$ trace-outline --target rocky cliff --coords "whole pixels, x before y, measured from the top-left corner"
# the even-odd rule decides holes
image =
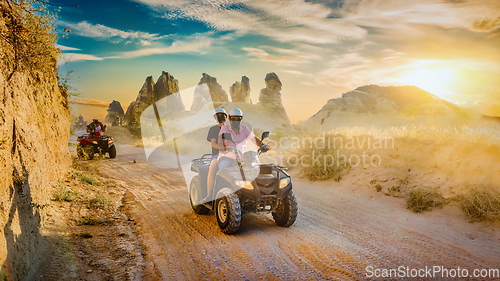
[[[155,85],[152,76],[147,77],[135,101],[132,101],[128,107],[125,116],[125,123],[139,122],[140,115],[146,108],[155,102],[165,97],[170,96],[167,106],[170,110],[179,111],[183,111],[184,107],[179,91],[179,84],[178,80],[168,73],[163,71]]]
[[[241,102],[252,103],[251,99],[250,98],[250,91],[251,93],[249,78],[245,76],[242,76],[241,82],[236,81],[230,88],[231,101],[234,102]]]
[[[414,86],[391,86],[383,87],[375,85],[366,85],[349,92],[344,93],[340,98],[331,99],[325,104],[321,110],[303,123],[304,130],[327,130],[333,127],[344,126],[358,126],[375,125],[388,126],[427,122],[431,120],[434,122],[450,122],[463,120],[469,118],[468,114],[457,106],[439,98],[432,94]]]
[[[104,121],[108,123],[112,123],[115,122],[116,118],[124,117],[124,111],[119,101],[113,100],[111,104],[110,102],[108,109],[107,110],[108,114],[106,116]]]
[[[190,107],[190,111],[185,111],[181,98],[172,92],[179,89],[177,80],[168,79],[169,74],[164,72],[155,85],[151,76],[147,78],[135,101],[132,102],[127,110],[126,117],[126,122],[132,122],[135,115],[136,122],[139,122],[139,118],[141,113],[156,100],[159,100],[166,96],[176,95],[174,101],[168,99],[166,106],[162,102],[158,104],[158,109],[161,118],[168,117],[168,113],[176,109],[181,108],[183,112],[175,115],[177,118],[195,113],[211,101],[214,108],[222,107],[227,111],[236,107],[244,111],[245,121],[252,126],[264,130],[294,130],[290,123],[289,119],[281,99],[281,82],[277,74],[273,73],[268,73],[265,78],[266,88],[261,90],[258,104],[252,104],[250,97],[250,83],[248,77],[242,76],[241,82],[235,82],[230,88],[232,102],[229,102],[228,96],[221,85],[218,83],[216,78],[204,73],[193,93],[193,101]],[[168,109],[170,105],[177,104],[174,109]],[[161,88],[169,90],[157,90]],[[202,88],[201,85],[207,85]]]
[[[265,80],[266,88],[261,89],[259,97],[259,104],[271,115],[279,122],[285,126],[291,126],[288,116],[284,107],[283,106],[281,98],[281,92],[282,84],[278,76],[274,72],[266,74]]]
[[[70,118],[67,91],[59,88],[57,78],[41,73],[34,75],[27,75],[20,73],[15,73],[7,83],[6,75],[0,70],[0,140],[0,261],[3,265],[0,274],[1,280],[24,280],[37,265],[45,249],[45,239],[39,231],[44,219],[43,207],[50,202],[52,195],[52,183],[58,180],[68,171],[70,163],[70,155],[68,149]]]
[[[193,101],[192,105],[190,109],[192,111],[198,111],[205,103],[211,99],[215,107],[219,107],[223,102],[228,102],[228,97],[227,93],[223,90],[222,86],[218,83],[216,78],[209,75],[205,73],[203,73],[198,85],[206,84],[208,86],[210,97],[206,96],[206,93],[199,88],[195,89]]]

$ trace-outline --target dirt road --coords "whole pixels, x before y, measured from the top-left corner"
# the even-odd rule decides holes
[[[127,201],[132,215],[148,248],[147,253],[152,256],[162,280],[228,279],[233,280],[278,279],[361,280],[368,279],[366,267],[392,269],[402,265],[417,269],[435,266],[442,266],[449,269],[466,268],[471,274],[474,269],[500,268],[500,237],[494,226],[468,223],[453,206],[429,213],[417,214],[405,209],[404,200],[385,196],[379,193],[356,190],[335,182],[312,183],[293,178],[293,188],[299,203],[299,215],[294,225],[289,228],[278,227],[270,216],[250,214],[243,215],[240,231],[232,236],[223,234],[219,229],[214,214],[196,215],[190,207],[186,184],[180,171],[155,168],[147,164],[142,148],[127,145],[117,145],[118,157],[111,161],[104,161],[101,170],[104,176],[112,178],[128,190]]]

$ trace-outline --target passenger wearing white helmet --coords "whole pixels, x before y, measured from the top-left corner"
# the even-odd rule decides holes
[[[219,143],[222,144],[222,149],[220,153],[219,152],[218,163],[219,169],[226,168],[235,165],[236,155],[234,152],[234,149],[238,149],[241,153],[245,153],[245,146],[248,140],[250,140],[258,146],[262,145],[261,144],[261,140],[252,133],[246,126],[241,124],[243,117],[243,112],[237,108],[233,108],[229,113],[229,118],[230,124],[224,125],[221,129],[219,133]],[[233,142],[225,140],[222,142],[222,133],[230,133],[232,137]],[[264,146],[268,149],[270,149],[269,145]]]
[[[211,142],[212,150],[212,156],[210,161],[210,165],[207,180],[207,198],[203,199],[202,202],[210,201],[208,197],[211,192],[214,181],[217,168],[217,160],[219,152],[222,148],[219,144],[219,140],[218,136],[222,126],[223,126],[226,121],[227,117],[226,111],[222,107],[215,110],[214,118],[218,121],[218,125],[211,127],[207,136],[207,141]]]

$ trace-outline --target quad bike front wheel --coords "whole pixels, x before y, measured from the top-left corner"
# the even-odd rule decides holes
[[[84,156],[84,151],[81,145],[79,144],[78,143],[76,148],[77,156],[79,158],[84,158],[85,154]]]
[[[87,147],[86,145],[86,149],[85,152],[86,150],[88,160],[93,160],[94,158],[94,154],[98,151],[96,151],[97,149],[92,145],[88,145]]]
[[[227,234],[233,234],[238,231],[241,223],[241,208],[239,199],[232,189],[228,188],[223,188],[218,192],[217,197],[215,208],[216,216],[218,224],[222,231]]]
[[[271,213],[277,225],[287,227],[291,226],[295,222],[298,212],[298,206],[296,198],[292,190],[291,189],[289,193],[280,202],[276,211]]]
[[[76,149],[78,158],[80,158],[86,160],[92,160],[94,157],[95,152],[96,152],[93,146],[91,145],[87,145],[83,146],[79,144],[77,144],[77,148]]]
[[[209,209],[201,204],[198,204],[201,199],[200,181],[199,176],[194,176],[190,184],[190,202],[193,209],[196,214],[205,214],[209,212]]]
[[[116,148],[114,144],[110,146],[108,150],[108,153],[110,158],[115,158],[116,156]]]

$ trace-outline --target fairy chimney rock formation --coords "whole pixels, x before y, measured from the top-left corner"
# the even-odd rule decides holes
[[[179,83],[177,79],[176,79],[167,72],[163,71],[161,76],[158,79],[156,83],[154,88],[156,96],[155,95],[156,100],[154,102],[162,99],[167,97],[166,102],[166,107],[167,112],[163,112],[167,114],[174,112],[178,112],[186,110],[185,109],[182,99],[179,92]],[[160,104],[164,104],[163,102]]]
[[[245,76],[242,76],[241,82],[236,81],[230,88],[230,93],[232,102],[239,102],[252,103],[251,99],[250,98],[250,87],[249,78]]]
[[[119,101],[113,100],[113,102],[109,104],[108,110],[107,108],[108,113],[105,118],[105,122],[111,123],[115,121],[117,116],[119,118],[124,116],[124,112]]]
[[[265,110],[266,110],[275,117],[279,119],[284,126],[291,125],[287,114],[285,109],[282,104],[281,93],[282,84],[278,76],[273,72],[267,74],[265,78],[266,88],[261,89],[259,97],[259,104],[263,106]]]
[[[223,90],[222,86],[218,83],[216,78],[209,75],[205,73],[203,73],[198,85],[206,84],[208,86],[209,94],[203,91],[203,87],[196,87],[194,94],[193,103],[191,107],[191,111],[197,111],[202,108],[204,104],[210,101],[214,103],[214,107],[218,107],[223,102],[229,102],[227,93]]]
[[[140,114],[147,108],[155,102],[161,100],[166,97],[169,97],[165,100],[167,108],[162,110],[173,111],[184,111],[185,108],[179,93],[179,81],[167,72],[163,71],[155,84],[152,76],[147,77],[135,101],[132,101],[129,106],[125,115],[125,122],[130,123],[139,122]]]

